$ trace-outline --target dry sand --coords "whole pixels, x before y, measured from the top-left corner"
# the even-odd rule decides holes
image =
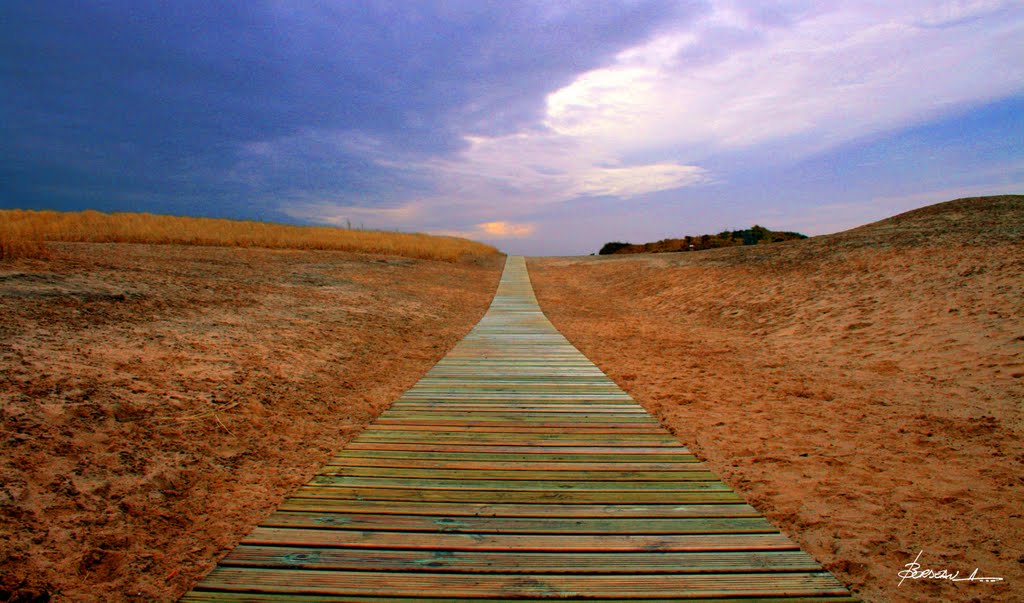
[[[456,264],[334,252],[256,250],[133,245],[66,244],[51,261],[25,260],[0,264],[0,601],[172,601],[185,592],[231,547],[367,423],[441,358],[482,316],[497,284],[502,259]]]
[[[711,465],[727,482],[867,601],[1024,601],[1024,414],[1024,197],[953,201],[838,235],[782,244],[691,253],[532,260],[529,265],[540,303],[555,325],[581,350]],[[1005,578],[1001,583],[908,580],[900,586],[897,574],[921,552],[921,568]]]

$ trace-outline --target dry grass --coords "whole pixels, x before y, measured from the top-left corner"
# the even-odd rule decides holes
[[[0,212],[0,260],[22,257],[33,258],[45,258],[49,256],[49,251],[43,241],[42,235],[33,223],[29,221],[8,218],[19,212],[15,210],[9,210]]]
[[[144,213],[103,213],[95,211],[67,212],[20,210],[0,210],[0,259],[16,257],[37,257],[46,253],[45,242],[106,242],[328,250],[395,255],[423,259],[456,261],[465,256],[499,254],[493,246],[461,238],[423,234],[344,229],[325,226],[297,226],[248,221],[156,215]]]

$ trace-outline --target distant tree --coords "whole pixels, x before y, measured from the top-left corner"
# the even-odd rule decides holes
[[[668,238],[641,244],[633,244],[618,242],[606,243],[599,252],[600,255],[634,253],[655,253],[710,249],[730,246],[763,244],[808,238],[804,234],[793,232],[776,232],[756,224],[752,227],[744,230],[726,230],[714,235],[706,234],[698,236],[687,235],[683,238]]]
[[[598,255],[605,255],[614,254],[625,248],[631,247],[631,244],[627,243],[619,242],[608,242],[599,250]]]

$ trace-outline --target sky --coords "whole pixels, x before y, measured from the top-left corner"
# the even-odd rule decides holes
[[[1024,4],[1012,1],[602,1],[290,1],[6,0],[0,4],[0,208],[131,211],[448,234],[486,241],[509,253],[536,255],[588,254],[610,241],[642,242],[753,226],[815,234],[836,232],[921,206],[965,196],[1024,192]]]

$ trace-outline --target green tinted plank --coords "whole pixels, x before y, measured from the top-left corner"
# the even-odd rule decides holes
[[[532,454],[606,454],[613,455],[617,453],[638,455],[645,454],[655,455],[665,454],[667,450],[686,450],[677,443],[674,447],[628,446],[595,446],[584,443],[578,446],[566,446],[539,444],[535,445],[524,444],[516,445],[485,444],[475,445],[437,443],[365,442],[353,441],[346,448],[350,450],[394,450],[436,452],[482,452]]]
[[[371,471],[375,468],[385,471],[389,469],[422,471],[435,468],[439,471],[449,471],[488,470],[507,475],[508,479],[514,479],[514,474],[537,472],[556,474],[563,473],[585,474],[581,469],[591,468],[595,474],[623,475],[635,474],[641,476],[647,473],[656,473],[675,474],[706,471],[704,465],[693,460],[673,463],[663,462],[642,463],[638,462],[584,462],[584,467],[578,462],[562,462],[537,460],[529,461],[497,461],[462,459],[431,459],[397,458],[370,456],[347,456],[333,458],[322,472],[329,474],[334,471],[340,471],[350,468]]]
[[[443,407],[432,410],[424,410],[408,411],[390,410],[381,419],[394,420],[412,420],[453,421],[457,422],[470,421],[477,423],[517,423],[522,425],[541,424],[549,424],[563,422],[572,422],[589,425],[603,425],[627,423],[632,424],[643,420],[644,416],[634,413],[602,413],[598,414],[578,413],[568,411],[528,414],[512,411],[491,411],[487,412],[465,411],[458,411]]]
[[[330,475],[321,474],[314,477],[308,484],[325,487],[360,488],[389,488],[427,490],[500,490],[514,492],[526,491],[537,492],[571,492],[590,491],[613,492],[654,492],[729,491],[728,487],[716,479],[680,481],[647,481],[529,480],[457,479],[374,477],[361,477]]]
[[[604,424],[593,425],[575,422],[549,423],[533,426],[524,426],[521,421],[492,422],[474,421],[470,420],[452,421],[408,420],[381,418],[365,431],[387,430],[392,431],[428,431],[435,432],[442,428],[449,433],[458,432],[482,432],[487,431],[509,433],[543,433],[553,430],[571,430],[576,433],[664,433],[662,428],[656,423],[630,423],[611,426]]]
[[[658,504],[643,504],[632,502],[621,504],[583,504],[561,505],[500,503],[457,503],[433,501],[422,502],[412,501],[377,501],[353,499],[321,498],[308,498],[294,496],[285,500],[279,509],[293,511],[312,511],[357,514],[438,515],[453,517],[477,516],[484,517],[524,517],[603,518],[626,517],[649,518],[708,517],[743,517],[758,516],[756,510],[736,498],[730,502]]]
[[[330,529],[304,529],[278,528],[259,526],[242,541],[247,544],[260,545],[359,548],[416,549],[463,551],[549,551],[572,552],[738,551],[798,550],[790,539],[778,533],[728,534],[661,534],[657,535],[589,534],[469,534],[449,532],[423,533],[373,531],[353,531]]]
[[[820,566],[803,551],[724,551],[708,553],[678,552],[585,553],[454,551],[315,548],[268,546],[241,544],[223,560],[222,565],[242,567],[273,567],[303,569],[368,571],[439,571],[461,573],[594,573],[617,574],[687,573],[739,573],[817,571]]]
[[[566,442],[579,442],[583,445],[593,445],[597,443],[629,444],[650,446],[667,445],[678,447],[679,442],[665,433],[626,433],[610,430],[595,433],[580,432],[573,430],[555,430],[524,432],[508,432],[475,430],[471,432],[453,432],[445,430],[427,431],[403,431],[365,430],[357,440],[362,442],[375,441],[471,443],[489,442],[528,445],[535,443],[545,444],[570,445]]]
[[[417,478],[441,480],[502,480],[577,481],[581,482],[594,481],[645,482],[654,481],[667,482],[690,481],[708,481],[716,479],[711,471],[647,471],[643,470],[621,471],[592,469],[588,471],[579,471],[531,469],[521,464],[517,470],[506,470],[494,469],[488,463],[481,463],[477,469],[458,468],[454,469],[426,466],[418,468],[408,468],[328,465],[320,471],[320,475],[389,478]]]
[[[295,495],[306,498],[323,498],[369,500],[478,503],[522,503],[555,505],[566,504],[599,504],[662,503],[675,504],[721,502],[742,502],[741,498],[730,490],[678,492],[639,491],[619,492],[584,491],[527,491],[503,490],[423,490],[415,489],[336,487],[317,485],[307,485],[300,488]]]
[[[505,597],[521,595],[558,598],[579,596],[606,597],[672,597],[684,592],[693,597],[799,595],[847,595],[847,590],[826,572],[761,573],[755,574],[671,574],[628,576],[616,575],[574,575],[532,574],[518,575],[482,574],[362,572],[224,567],[217,567],[207,578],[203,588],[220,588],[237,592],[265,592],[344,595],[372,593],[377,596],[416,597],[428,592],[465,597]]]
[[[556,534],[651,534],[778,533],[764,517],[664,518],[627,518],[603,519],[459,517],[411,515],[357,514],[278,511],[262,522],[261,526],[272,527],[357,530],[363,531],[428,532]]]
[[[680,450],[669,453],[652,454],[648,453],[638,454],[622,452],[618,453],[594,453],[576,449],[568,453],[556,453],[539,451],[494,453],[474,449],[469,451],[451,451],[445,450],[419,451],[360,449],[347,448],[334,459],[346,458],[405,459],[432,461],[438,460],[528,463],[538,462],[585,463],[677,463],[696,462],[696,458],[690,453]]]
[[[237,603],[241,601],[248,603],[410,603],[425,601],[444,602],[507,603],[509,598],[464,597],[442,596],[432,597],[430,593],[422,593],[416,597],[383,597],[368,595],[309,595],[260,593],[246,592],[243,598],[236,592],[192,591],[180,599],[181,603]],[[685,601],[689,603],[857,603],[858,599],[848,596],[778,597],[730,597],[698,598],[681,596],[654,599],[644,598],[632,598],[628,599],[583,597],[560,597],[556,600],[566,602],[599,601],[603,603],[665,603],[669,601]],[[515,601],[522,603],[534,603],[551,602],[551,598],[516,597]]]

